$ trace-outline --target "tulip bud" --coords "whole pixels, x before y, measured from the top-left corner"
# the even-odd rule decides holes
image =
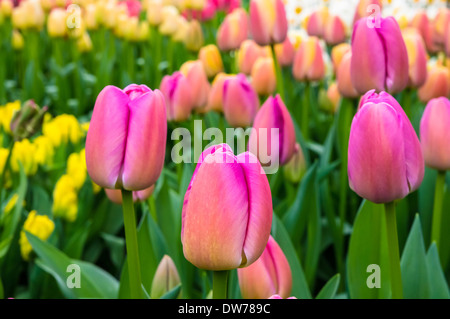
[[[183,74],[179,72],[176,72],[172,75],[165,75],[161,83],[160,89],[164,96],[166,101],[167,119],[170,121],[175,121],[177,122],[187,120],[189,117],[193,108],[193,97],[191,91],[191,84]]]
[[[332,47],[331,52],[331,57],[333,65],[335,72],[337,72],[339,65],[342,60],[343,56],[349,51],[351,50],[351,45],[347,43],[341,43]]]
[[[449,24],[450,16],[450,11],[449,9],[445,7],[441,7],[438,12],[434,19],[432,21],[432,32],[431,30],[433,44],[437,45],[439,49],[443,50],[445,43],[445,33]]]
[[[425,103],[431,100],[431,99],[443,96],[446,97],[450,95],[450,74],[449,69],[441,65],[437,64],[429,67],[427,71],[427,77],[425,82],[418,90],[418,94],[419,100]]]
[[[432,53],[437,52],[438,50],[437,46],[433,43],[432,38],[432,26],[425,10],[418,10],[417,12],[410,23],[411,27],[416,28],[422,37],[428,51]]]
[[[284,298],[289,298],[292,288],[292,273],[286,257],[277,243],[271,235],[263,253],[259,259],[248,267],[237,269],[239,284],[242,296],[245,299],[266,299],[275,294],[279,295]]]
[[[275,45],[275,51],[277,59],[278,62],[280,66],[288,66],[292,65],[294,57],[295,51],[294,47],[289,37],[287,37],[285,41],[281,43]]]
[[[294,57],[293,70],[292,69],[294,78],[298,81],[318,81],[322,79],[325,75],[325,71],[324,62],[322,54],[322,49],[320,45],[318,37],[310,37],[302,42]]]
[[[223,112],[223,87],[226,79],[231,78],[232,76],[221,72],[221,73],[217,74],[212,83],[211,89],[209,93],[208,100],[208,104],[207,109],[209,110],[213,110],[219,112]]]
[[[248,82],[243,74],[238,74],[237,76],[229,77],[224,80],[223,89],[223,110],[225,118],[230,125],[234,127],[246,127],[252,124],[259,107],[259,100],[257,94]]]
[[[161,0],[151,0],[153,1],[148,1],[147,6],[146,17],[151,26],[157,26],[162,23],[163,19],[163,15],[162,13],[164,5],[163,4]]]
[[[299,183],[303,177],[306,171],[306,164],[302,149],[298,143],[295,143],[294,153],[291,159],[287,162],[283,168],[285,178],[293,183]]]
[[[228,144],[222,144],[209,147],[201,155],[185,196],[182,211],[182,222],[181,239],[185,258],[198,268],[210,270],[227,270],[249,266],[259,258],[263,252],[269,239],[272,221],[272,200],[270,188],[266,175],[261,173],[262,168],[255,156],[247,152],[235,156]]]
[[[434,169],[442,171],[450,170],[450,149],[448,146],[450,139],[450,102],[448,98],[444,97],[441,97],[432,99],[428,102],[423,114],[420,125],[420,134],[422,150],[423,152],[426,165]]]
[[[191,87],[191,90],[193,98],[193,102],[194,108],[198,110],[202,110],[206,106],[208,98],[210,87],[202,62],[199,59],[194,61],[188,61],[183,64],[180,68],[180,72],[183,73]]]
[[[253,129],[249,139],[248,146],[249,151],[257,156],[263,166],[269,165],[286,164],[293,156],[295,148],[295,131],[292,119],[289,112],[279,95],[275,97],[269,96],[265,103],[261,107],[256,116],[253,125]]]
[[[376,95],[373,90],[368,92],[362,97],[359,109],[353,119],[350,132],[348,155],[348,173],[350,186],[358,195],[375,203],[387,203],[403,198],[418,188],[423,180],[424,172],[424,162],[419,141],[413,127],[403,109],[393,97],[385,92]]]
[[[274,62],[272,57],[259,57],[255,62],[252,68],[251,76],[252,80],[252,86],[259,95],[265,96],[273,94],[276,90],[276,79]]]
[[[309,36],[323,37],[325,32],[325,27],[327,22],[330,18],[328,7],[324,6],[321,7],[321,8],[311,14],[308,19],[307,22],[306,30]]]
[[[248,33],[248,17],[246,12],[243,8],[238,8],[231,13],[227,15],[217,31],[217,44],[221,51],[226,51],[238,49],[243,41],[247,39]]]
[[[154,185],[153,185],[148,188],[138,191],[133,191],[132,193],[133,197],[133,201],[138,203],[146,201],[152,194],[154,190]],[[121,205],[122,205],[122,191],[119,189],[106,189],[105,187],[105,192],[110,201],[111,201],[116,204]]]
[[[170,35],[174,34],[177,30],[177,18],[179,14],[178,10],[173,6],[164,6],[161,12],[162,20],[160,24],[158,29],[161,34],[169,36]]]
[[[327,44],[331,44],[332,45],[340,43],[345,41],[346,35],[346,28],[344,23],[340,17],[338,16],[334,16],[334,15],[329,18],[331,19],[326,22],[323,37]]]
[[[351,70],[352,52],[348,51],[343,57],[340,63],[336,73],[337,87],[341,95],[345,97],[352,98],[358,98],[359,94],[354,87],[351,78]]]
[[[380,20],[380,28],[372,26],[368,18],[363,18],[358,21],[353,29],[352,44],[351,80],[356,90],[361,94],[363,94],[372,89],[379,91],[387,91],[391,93],[396,93],[401,91],[408,85],[408,53],[397,22],[393,17],[382,18],[378,17]]]
[[[424,42],[422,38],[418,32],[413,28],[403,30],[403,36],[407,50],[408,54],[409,68],[409,86],[416,88],[421,87],[425,82],[427,75],[427,55]]]
[[[97,30],[98,28],[98,19],[97,17],[99,13],[98,6],[93,4],[88,4],[85,8],[83,20],[84,20],[86,24],[86,28],[89,30]]]
[[[177,269],[172,259],[168,255],[164,255],[158,266],[153,278],[150,295],[151,299],[158,299],[171,290],[178,286],[181,282]]]
[[[12,0],[3,0],[1,1],[0,2],[0,16],[7,17],[7,18],[11,16],[14,6],[14,4]]]
[[[11,121],[10,126],[11,131],[13,136],[16,141],[29,138],[37,132],[42,128],[43,119],[44,115],[48,109],[48,107],[39,108],[32,99],[25,102],[21,109],[14,114]]]
[[[260,45],[266,45],[283,42],[287,35],[287,30],[288,26],[284,4],[283,4],[282,0],[250,0],[250,20],[251,32],[255,41]]]
[[[183,16],[179,15],[176,18],[176,23],[177,25],[176,30],[172,35],[172,40],[175,42],[184,43],[186,37],[187,31],[189,24],[187,20],[183,17]]]
[[[250,75],[254,62],[260,57],[271,57],[270,47],[262,47],[252,40],[248,39],[243,42],[242,43],[237,55],[238,65],[239,71],[247,75]]]
[[[188,25],[185,41],[184,42],[187,49],[191,51],[198,51],[203,46],[204,42],[203,32],[200,24],[198,20],[191,20]]]
[[[86,158],[87,170],[92,180],[101,187],[108,188],[122,188],[128,190],[141,190],[149,187],[155,183],[161,173],[164,162],[167,128],[167,124],[164,97],[158,89],[153,91],[144,85],[131,84],[122,90],[114,86],[108,86],[103,89],[98,96],[95,104],[86,139]]]
[[[213,77],[224,69],[221,56],[218,48],[214,44],[210,44],[200,49],[199,54],[199,58],[203,65],[207,75],[209,78]]]
[[[14,50],[22,50],[24,46],[24,40],[22,34],[16,29],[15,28],[12,32],[12,46]]]

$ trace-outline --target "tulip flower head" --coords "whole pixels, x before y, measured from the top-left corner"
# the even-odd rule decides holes
[[[149,187],[155,183],[161,173],[164,160],[167,130],[165,102],[163,94],[158,90],[153,91],[145,85],[131,84],[122,90],[114,86],[107,86],[99,94],[96,101],[86,139],[86,163],[88,172],[92,180],[101,187],[108,188],[123,188],[127,190],[141,190]]]
[[[175,264],[170,256],[164,255],[158,266],[153,279],[150,294],[152,299],[158,299],[181,283],[181,281]]]
[[[202,153],[184,198],[182,213],[182,222],[181,239],[185,258],[198,268],[210,270],[228,270],[249,266],[259,258],[263,252],[269,239],[272,220],[272,204],[271,193],[266,174],[261,174],[262,168],[256,157],[247,152],[235,156],[227,143],[210,147]]]
[[[160,89],[164,96],[166,101],[167,119],[170,121],[183,121],[188,119],[192,111],[193,107],[193,99],[190,85],[186,77],[182,73],[177,71],[170,75],[166,75],[162,80],[160,87]]]
[[[276,294],[284,298],[289,298],[292,288],[292,273],[288,262],[282,250],[271,235],[263,253],[259,259],[251,265],[247,267],[238,269],[238,278],[241,291],[242,297],[246,299],[266,299],[275,294]]]
[[[152,194],[154,190],[154,185],[150,186],[150,187],[143,190],[137,191],[133,191],[133,201],[138,203],[146,201]],[[122,205],[122,191],[119,189],[105,189],[105,192],[110,201],[119,205]]]
[[[191,92],[192,92],[194,108],[201,111],[206,107],[207,103],[210,86],[205,70],[201,61],[199,60],[186,61],[180,68],[180,71],[187,79],[191,87]]]
[[[418,188],[423,180],[424,172],[424,162],[419,141],[413,127],[402,108],[394,98],[386,92],[382,92],[378,95],[372,90],[362,97],[359,108],[352,122],[349,141],[348,158],[348,173],[350,186],[358,195],[375,203],[387,203],[403,198]]]
[[[225,51],[233,50],[238,49],[243,41],[247,39],[249,26],[248,25],[248,16],[245,10],[241,8],[235,10],[231,13],[227,15],[217,31],[217,43],[220,50]]]
[[[250,20],[251,32],[254,40],[260,45],[266,45],[278,43],[282,43],[285,39],[287,35],[287,31],[288,27],[285,8],[282,0],[250,0]]]
[[[432,168],[442,171],[450,170],[450,149],[449,145],[450,137],[450,100],[446,97],[441,97],[432,99],[428,102],[422,117],[420,125],[420,133],[422,149],[426,165]]]
[[[418,89],[418,96],[420,101],[426,103],[432,99],[443,96],[446,97],[450,95],[450,72],[448,68],[438,64],[433,65],[429,65],[427,71],[427,75],[425,83]]]
[[[316,81],[320,80],[324,77],[325,73],[325,69],[321,46],[317,37],[312,36],[308,38],[300,44],[300,46],[295,55],[292,69],[294,78],[298,81]]]
[[[252,85],[256,92],[261,96],[265,96],[273,94],[276,90],[276,78],[274,62],[272,57],[266,57],[268,58],[259,57],[255,62],[252,68],[251,76],[252,80]]]
[[[379,27],[370,22],[367,18],[363,18],[357,21],[353,29],[352,44],[351,79],[354,87],[360,94],[364,94],[368,91],[374,89],[379,92],[384,91],[391,93],[396,93],[401,91],[407,86],[409,77],[408,68],[408,53],[397,21],[392,17],[380,18]]]

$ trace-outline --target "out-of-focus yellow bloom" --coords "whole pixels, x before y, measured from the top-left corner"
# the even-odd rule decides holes
[[[92,49],[92,42],[88,32],[84,32],[82,36],[77,40],[77,47],[80,53],[81,52],[90,52]]]
[[[44,136],[46,136],[51,139],[54,147],[58,147],[63,143],[68,143],[69,141],[74,144],[78,143],[84,135],[83,131],[75,116],[67,114],[63,114],[54,118],[49,121],[44,120],[42,131]]]
[[[6,163],[7,158],[9,153],[9,150],[5,148],[0,148],[0,172],[3,172],[4,167]],[[5,176],[4,181],[4,185],[0,185],[0,187],[4,187],[9,188],[10,184],[11,186],[11,181],[9,177],[9,172],[8,170],[7,172],[8,174]]]
[[[29,213],[27,218],[24,224],[23,229],[21,232],[19,241],[22,258],[25,260],[29,260],[29,256],[32,250],[32,248],[26,236],[25,231],[29,232],[44,241],[48,239],[54,230],[55,225],[53,221],[49,217],[45,215],[37,215],[37,212],[33,210]]]
[[[19,6],[14,9],[12,13],[12,22],[14,27],[21,29],[33,29],[39,31],[43,28],[45,21],[45,17],[43,9],[38,1],[22,1]]]
[[[186,34],[185,43],[186,48],[191,51],[198,51],[203,46],[204,42],[204,38],[202,29],[199,21],[194,19],[189,22]]]
[[[148,39],[150,34],[150,26],[148,22],[149,21],[141,21],[138,26],[136,36],[136,41],[144,41]]]
[[[0,125],[4,132],[11,134],[10,123],[14,114],[14,112],[20,109],[20,101],[17,101],[9,103],[3,106],[0,106]]]
[[[70,222],[72,222],[76,220],[78,208],[78,199],[77,192],[74,179],[69,175],[65,174],[58,180],[55,186],[53,193],[53,203],[52,210],[55,217],[60,217],[65,219]]]
[[[14,50],[22,50],[24,46],[24,40],[22,34],[16,29],[15,28],[12,32],[12,41],[11,39],[12,46]]]
[[[47,24],[47,31],[50,37],[65,37],[68,33],[67,25],[67,21],[68,15],[65,9],[59,8],[54,8],[50,13],[48,17]]]
[[[187,9],[197,10],[201,10],[205,7],[206,1],[204,0],[183,0],[181,3],[182,10]]]
[[[12,0],[4,0],[0,1],[0,15],[3,15],[3,17],[10,17],[12,13],[14,5],[13,4]]]
[[[99,22],[98,15],[98,6],[94,4],[88,4],[84,9],[84,13],[83,20],[85,21],[86,27],[89,30],[96,30],[98,27]]]
[[[210,44],[200,49],[199,54],[199,58],[202,62],[208,77],[210,78],[223,71],[223,64],[221,56],[219,50],[216,45]]]
[[[54,0],[40,0],[41,7],[45,10],[43,11],[49,12],[54,6]]]
[[[73,181],[74,187],[78,190],[80,190],[84,183],[86,179],[87,174],[85,154],[84,148],[80,153],[72,153],[69,157],[67,161],[67,175],[71,176]]]
[[[177,15],[176,21],[177,27],[175,33],[172,34],[172,40],[176,42],[184,42],[186,36],[189,23],[188,22],[183,16],[179,15],[178,17]]]
[[[24,139],[20,141],[16,141],[12,152],[10,165],[13,172],[19,172],[19,162],[21,163],[24,169],[25,174],[28,176],[32,175],[36,173],[38,168],[38,164],[33,155],[31,154],[35,154],[36,150],[36,146],[27,139]]]
[[[177,20],[178,15],[179,17],[179,13],[177,8],[173,6],[164,6],[161,12],[162,17],[162,21],[160,25],[159,26],[159,32],[164,35],[168,36],[174,34],[177,30],[178,25]]]
[[[150,0],[146,2],[146,13],[147,21],[153,26],[157,26],[162,23],[163,19],[162,12],[163,8],[163,4],[161,0]]]
[[[130,28],[130,24],[128,15],[125,13],[120,13],[116,18],[117,22],[113,29],[114,34],[119,38],[125,38],[129,28]]]
[[[33,154],[36,162],[41,166],[45,165],[49,166],[53,163],[54,151],[53,145],[51,140],[49,137],[41,135],[34,139],[33,143],[35,146],[35,153]]]

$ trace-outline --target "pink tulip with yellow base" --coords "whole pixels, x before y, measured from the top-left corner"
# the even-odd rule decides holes
[[[155,184],[162,170],[164,162],[167,128],[165,104],[163,94],[158,90],[152,90],[144,85],[131,84],[122,90],[114,86],[107,86],[100,93],[97,98],[87,134],[85,151],[87,170],[91,178],[96,184],[105,188],[122,189],[122,195],[126,243],[128,258],[131,298],[142,298],[142,293],[137,241],[136,224],[133,202],[132,191],[137,191],[145,189]]]
[[[249,266],[257,260],[263,252],[269,239],[272,220],[272,201],[270,188],[266,175],[262,173],[261,165],[255,156],[247,152],[235,156],[227,143],[210,147],[202,153],[184,198],[182,213],[182,221],[181,240],[185,258],[198,268],[214,271],[213,284],[213,298],[227,298],[227,276],[228,270]]]

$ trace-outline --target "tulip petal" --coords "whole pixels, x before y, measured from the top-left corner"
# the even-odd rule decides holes
[[[237,160],[241,164],[245,177],[248,193],[248,201],[249,205],[247,229],[243,248],[243,252],[246,258],[245,263],[241,266],[245,267],[257,260],[264,250],[269,237],[272,223],[272,201],[271,192],[268,181],[263,169],[256,156],[248,152],[244,152],[237,156]]]
[[[291,292],[292,288],[292,274],[291,269],[287,260],[283,252],[277,243],[271,235],[270,237],[267,246],[266,250],[272,260],[275,269],[277,288],[277,294],[284,298],[288,298]]]
[[[284,41],[286,39],[288,27],[287,19],[285,10],[285,6],[281,0],[275,0],[275,4],[276,18],[273,31],[273,39],[275,43],[280,43]]]
[[[159,176],[163,168],[165,152],[165,147],[161,148],[161,145],[166,145],[167,126],[165,104],[163,95],[158,89],[153,92],[149,92],[129,102],[130,114],[128,136],[122,174],[123,187],[128,190],[141,190],[149,187],[155,183]]]
[[[269,33],[268,28],[266,25],[269,21],[263,19],[264,15],[264,11],[260,9],[256,1],[250,1],[250,18],[251,32],[254,40],[260,45],[268,45],[271,41],[271,37]]]
[[[129,112],[128,106],[129,98],[123,91],[116,87],[112,86],[106,86],[99,94],[96,101],[89,129],[86,140],[86,163],[87,169],[91,178],[97,185],[107,188],[116,188],[120,182],[119,178],[123,163],[127,139]]]

